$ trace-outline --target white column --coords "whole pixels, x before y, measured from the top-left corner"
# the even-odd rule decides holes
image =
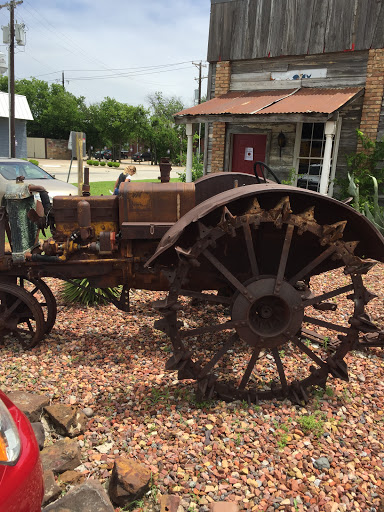
[[[327,195],[328,189],[331,166],[332,147],[333,137],[335,134],[336,126],[336,122],[332,121],[325,122],[325,134],[326,140],[324,150],[323,158],[323,162],[320,181],[320,188],[319,192],[324,195]]]
[[[192,123],[188,123],[187,125],[186,123],[187,146],[186,172],[186,182],[188,183],[192,182],[192,171],[193,149],[193,142]]]

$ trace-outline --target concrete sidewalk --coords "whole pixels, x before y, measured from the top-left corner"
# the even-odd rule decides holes
[[[146,162],[142,163],[137,162],[133,162],[130,159],[126,160],[122,160],[119,168],[104,166],[106,167],[97,167],[89,166],[90,170],[90,182],[109,181],[115,181],[126,165],[136,165],[137,173],[132,177],[132,181],[136,180],[149,179],[157,180],[160,175],[160,170],[158,165],[151,165]],[[67,182],[70,165],[70,160],[39,159],[39,166],[58,179]],[[71,183],[77,183],[77,161],[73,161],[68,182]],[[170,178],[179,178],[178,173],[184,172],[185,168],[183,167],[172,166]],[[86,161],[83,161],[83,167],[87,167]]]

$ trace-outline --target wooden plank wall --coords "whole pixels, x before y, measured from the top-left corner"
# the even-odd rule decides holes
[[[251,90],[294,89],[301,86],[306,87],[341,87],[364,86],[366,78],[368,51],[359,51],[357,52],[345,52],[314,55],[308,55],[296,57],[283,57],[271,59],[260,59],[256,61],[236,61],[232,63],[230,90]],[[314,78],[298,80],[271,80],[271,73],[277,71],[285,72],[291,70],[320,69],[327,68],[327,78]]]
[[[355,49],[384,48],[384,0],[211,0],[211,14],[207,61],[214,62],[225,60],[250,59],[288,55],[321,54],[325,52],[336,52]]]
[[[346,107],[341,110],[341,116],[343,117],[338,154],[337,167],[337,178],[343,178],[347,176],[347,156],[356,151],[357,143],[357,130],[359,129],[361,117],[363,101],[363,97],[360,97]]]

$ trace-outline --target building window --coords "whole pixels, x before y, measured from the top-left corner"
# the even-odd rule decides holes
[[[303,188],[316,191],[319,191],[321,171],[322,169],[325,141],[324,128],[324,123],[303,123],[302,128],[300,148],[298,159],[298,175],[297,186]]]

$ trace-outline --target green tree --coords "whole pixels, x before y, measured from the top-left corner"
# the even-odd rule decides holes
[[[15,93],[26,96],[29,105],[33,116],[35,120],[27,122],[27,136],[62,138],[67,139],[71,130],[78,131],[83,131],[84,126],[86,109],[84,101],[84,97],[77,97],[67,91],[65,91],[61,85],[55,84],[50,85],[44,81],[34,78],[15,81]],[[0,84],[1,91],[8,92],[8,86],[7,77],[1,77]]]
[[[114,152],[114,158],[119,157],[121,148],[127,143],[134,138],[140,137],[144,131],[147,124],[147,113],[143,106],[133,106],[121,103],[114,99],[107,97],[98,105],[97,126],[103,136],[105,141],[111,146]]]
[[[152,115],[147,126],[145,137],[145,141],[149,145],[154,156],[154,162],[156,163],[163,157],[169,156],[173,161],[180,161],[180,155],[185,145],[185,127],[182,125],[174,125],[174,114],[182,110],[184,106],[180,99],[174,96],[170,97],[165,97],[159,90],[146,98],[150,106],[150,110]]]

